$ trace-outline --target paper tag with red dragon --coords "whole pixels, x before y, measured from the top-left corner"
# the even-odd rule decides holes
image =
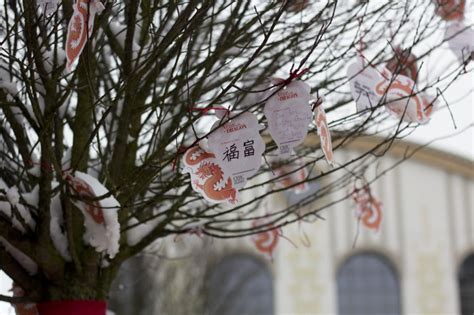
[[[387,69],[384,67],[379,70],[383,74],[380,81],[375,87],[376,94],[381,98],[385,97],[386,102],[385,107],[392,115],[407,122],[415,122],[423,124],[429,121],[434,108],[437,106],[436,99],[428,94],[418,93],[416,90],[416,84],[412,79],[400,74],[394,75]]]
[[[367,186],[361,189],[354,189],[352,196],[353,199],[356,204],[356,210],[355,215],[358,220],[361,220],[362,224],[369,229],[373,230],[378,231],[382,220],[382,203],[379,201],[371,194],[370,187]]]
[[[308,132],[308,126],[311,122],[312,118],[312,113],[309,104],[310,94],[310,88],[306,83],[299,81],[293,81],[269,98],[266,103],[264,109],[264,114],[267,119],[270,134],[278,146],[280,155],[285,156],[289,156],[293,150],[293,148],[302,143]],[[274,93],[274,89],[270,92]]]
[[[270,230],[258,233],[252,236],[252,240],[257,250],[262,253],[267,254],[272,258],[273,257],[273,253],[275,249],[278,244],[280,236],[280,232],[279,229],[273,228],[273,224],[267,224],[261,219],[255,219],[252,223],[252,228],[265,228]]]
[[[91,34],[94,26],[95,15],[101,13],[105,8],[103,4],[98,0],[77,0],[73,6],[73,10],[74,10],[68,25],[68,30],[66,44],[67,68],[70,71],[74,62],[78,59],[86,44],[88,38]]]
[[[323,107],[323,98],[318,98],[314,111],[315,115],[315,122],[320,139],[321,145],[322,150],[325,156],[328,163],[329,163],[332,167],[334,163],[333,158],[333,152],[331,135],[330,133],[324,108]]]
[[[225,174],[214,154],[207,152],[197,145],[188,149],[183,156],[183,162],[184,166],[183,173],[189,173],[191,176],[191,183],[194,190],[202,195],[207,200],[214,203],[228,202],[233,205],[237,202],[238,190],[233,186],[232,179]]]
[[[217,160],[224,171],[224,174],[230,176],[234,187],[239,189],[244,187],[248,179],[255,174],[259,170],[265,148],[265,144],[259,133],[261,128],[255,115],[248,112],[238,114],[224,123],[217,129],[208,136],[209,141],[208,143],[210,151],[215,155]],[[223,122],[220,120],[214,124],[212,130],[216,128]],[[221,119],[226,119],[223,115]]]

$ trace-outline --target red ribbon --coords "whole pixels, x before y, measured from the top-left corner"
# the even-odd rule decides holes
[[[79,300],[75,301],[53,301],[41,303],[37,304],[39,315],[101,315],[105,315],[107,307],[106,301],[86,300]]]
[[[310,68],[305,68],[300,71],[296,70],[293,70],[293,65],[289,73],[289,77],[287,79],[281,80],[283,81],[277,84],[278,85],[282,85],[280,84],[286,85],[290,83],[294,80],[297,79],[310,70],[308,69]]]
[[[310,68],[305,68],[300,71],[296,70],[294,71],[290,70],[290,75],[288,79],[286,79],[290,82],[296,79],[297,79],[310,70],[308,69]]]

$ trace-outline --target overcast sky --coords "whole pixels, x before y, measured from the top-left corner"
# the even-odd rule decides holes
[[[447,91],[445,95],[449,103],[457,128],[456,130],[453,125],[453,121],[447,107],[445,107],[434,113],[430,122],[426,125],[420,126],[413,134],[408,137],[408,140],[420,143],[425,143],[438,138],[452,134],[458,133],[459,134],[445,139],[438,140],[431,144],[432,147],[460,155],[474,161],[474,126],[474,99],[472,91],[474,84],[474,74],[470,72],[454,83]],[[469,128],[461,133],[460,132],[465,128]]]

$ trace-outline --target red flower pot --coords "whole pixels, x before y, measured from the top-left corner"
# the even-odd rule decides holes
[[[40,303],[37,306],[39,315],[105,315],[107,307],[106,301],[80,300],[76,301],[56,301]]]

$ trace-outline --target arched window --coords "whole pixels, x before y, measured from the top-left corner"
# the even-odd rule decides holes
[[[350,258],[339,268],[337,276],[338,310],[340,315],[378,315],[382,314],[386,315],[401,314],[400,303],[399,282],[395,271],[388,260],[376,254],[370,253],[356,254]]]
[[[471,315],[474,314],[474,254],[472,254],[465,259],[460,268],[458,277],[459,277],[460,296],[461,312],[462,315],[467,314]]]
[[[207,279],[207,301],[206,305],[209,315],[238,315],[249,314],[270,315],[274,313],[273,284],[272,276],[266,266],[253,257],[248,255],[233,255],[225,258],[213,267]]]

